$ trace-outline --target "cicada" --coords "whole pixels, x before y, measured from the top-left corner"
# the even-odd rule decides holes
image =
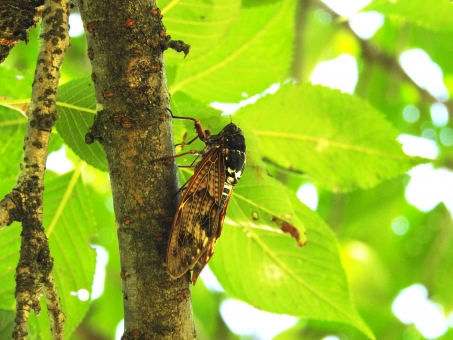
[[[211,135],[209,130],[204,130],[200,122],[192,118],[178,117],[173,118],[189,119],[194,121],[199,139],[205,143],[205,147],[201,154],[201,160],[196,164],[194,174],[188,181],[174,218],[168,243],[167,256],[167,271],[172,278],[179,278],[189,270],[193,270],[191,280],[194,285],[202,270],[213,256],[215,243],[220,236],[229,200],[234,187],[238,182],[244,170],[246,162],[246,149],[244,133],[233,123],[226,125],[218,135]]]

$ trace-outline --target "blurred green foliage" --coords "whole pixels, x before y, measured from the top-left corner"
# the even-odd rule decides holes
[[[440,129],[432,124],[429,109],[436,100],[407,77],[397,61],[401,52],[420,47],[441,67],[448,90],[453,88],[452,4],[447,0],[434,2],[401,0],[397,2],[374,0],[365,10],[376,10],[384,15],[384,24],[370,40],[362,40],[350,29],[346,18],[339,17],[321,2],[287,0],[255,1],[188,0],[184,2],[158,1],[168,33],[192,46],[186,60],[172,50],[165,53],[172,109],[175,114],[195,117],[216,134],[229,121],[208,105],[213,102],[235,103],[262,92],[275,83],[281,83],[280,90],[238,110],[232,119],[244,130],[247,140],[247,168],[232,197],[223,232],[210,266],[227,292],[210,292],[201,281],[192,288],[195,320],[199,339],[239,339],[228,328],[220,315],[219,306],[228,297],[238,298],[264,310],[300,317],[295,326],[279,335],[277,339],[321,339],[329,334],[348,339],[423,339],[414,325],[405,325],[392,314],[391,305],[400,290],[418,282],[425,285],[431,299],[442,306],[445,317],[453,310],[453,227],[450,213],[442,204],[426,214],[406,202],[405,193],[408,178],[406,171],[423,161],[405,155],[396,139],[400,133],[420,136],[428,124],[436,131],[434,139],[440,150],[435,167],[452,168],[451,147],[439,142]],[[76,169],[63,175],[48,173],[44,211],[46,224],[55,261],[55,275],[68,321],[68,339],[114,339],[116,327],[123,317],[119,257],[105,159],[100,146],[86,146],[84,137],[92,120],[95,104],[84,35],[73,38],[63,66],[58,108],[59,121],[52,137],[51,151],[58,150],[63,144]],[[39,32],[38,28],[30,32],[28,44],[19,44],[0,68],[0,95],[26,102],[30,96]],[[14,185],[19,165],[26,117],[2,104],[0,108],[0,194],[6,195]],[[0,335],[6,339],[12,326],[14,303],[14,274],[18,256],[19,226],[15,225],[0,231],[0,273]],[[318,62],[335,58],[342,54],[349,54],[357,58],[359,77],[354,96],[307,83]],[[89,244],[102,246],[108,254],[103,295],[93,301],[81,301],[73,294],[82,288],[91,292],[96,254]],[[295,194],[303,183],[314,183],[318,188],[319,204],[315,213],[298,201]],[[44,339],[49,337],[44,311],[39,318],[31,316],[30,338]],[[274,217],[293,225],[307,245],[301,248],[290,234],[282,233]],[[192,123],[175,122],[175,142],[182,141],[186,132],[194,134]],[[414,122],[405,121],[401,112],[409,105],[417,106],[421,117]],[[398,235],[391,228],[397,218],[407,222],[407,231]],[[186,169],[181,174],[182,182],[192,174]],[[453,339],[451,329],[439,339]],[[303,85],[288,84],[288,79],[299,80]],[[190,165],[190,156],[177,161]]]

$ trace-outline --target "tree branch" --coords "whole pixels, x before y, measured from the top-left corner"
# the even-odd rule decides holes
[[[53,275],[51,272],[44,284],[46,303],[51,328],[51,332],[54,340],[60,339],[64,339],[65,321],[65,316],[63,312],[60,299],[54,279]]]
[[[0,230],[1,230],[15,221],[17,221],[19,217],[21,212],[18,208],[18,204],[13,200],[13,195],[10,194],[5,197],[1,202],[0,200]]]
[[[309,7],[311,6],[311,0],[298,0],[297,2],[295,16],[295,25],[294,29],[295,31],[293,49],[293,59],[290,72],[290,76],[299,82],[304,79],[304,75],[302,73],[304,60],[303,59],[305,44],[307,18],[308,14]]]
[[[4,61],[13,47],[21,41],[28,41],[27,39],[28,31],[33,28],[41,17],[42,6],[45,0],[33,0],[29,1],[25,0],[5,0],[0,5],[0,64]]]
[[[58,84],[63,57],[69,45],[68,20],[69,2],[65,0],[57,1],[47,0],[44,7],[39,51],[29,110],[28,123],[24,141],[24,149],[21,168],[15,188],[0,203],[0,225],[3,227],[10,224],[14,221],[22,222],[20,259],[16,271],[16,315],[14,331],[12,335],[14,339],[26,339],[28,332],[28,320],[31,308],[39,315],[41,309],[40,302],[42,295],[46,296],[52,328],[53,339],[64,339],[64,315],[62,311],[52,273],[53,259],[50,254],[48,242],[42,223],[43,198],[45,166],[50,135],[56,119],[56,110],[55,106]]]

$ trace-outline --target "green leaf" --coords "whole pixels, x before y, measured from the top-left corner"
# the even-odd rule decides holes
[[[119,323],[124,317],[122,287],[122,282],[119,273],[121,267],[119,257],[117,231],[115,227],[115,217],[113,211],[107,207],[106,203],[112,201],[108,174],[92,168],[85,167],[83,173],[84,179],[90,178],[90,185],[87,185],[87,189],[90,193],[90,200],[94,208],[93,217],[96,221],[99,227],[95,236],[91,238],[90,243],[98,245],[104,249],[108,254],[108,261],[105,267],[105,277],[102,295],[90,303],[90,311],[96,311],[94,314],[89,312],[83,323],[83,328],[96,330],[97,334],[105,339],[115,339],[115,332]]]
[[[11,339],[11,336],[14,329],[16,312],[8,310],[0,310],[0,339]],[[32,340],[39,339],[36,334],[35,328],[29,325],[28,328],[27,340]]]
[[[348,275],[348,280],[355,302],[367,324],[374,330],[386,335],[389,330],[401,335],[405,328],[394,316],[384,310],[381,306],[391,306],[395,298],[401,290],[416,283],[421,283],[428,289],[430,298],[443,306],[444,310],[451,310],[453,298],[451,291],[452,248],[451,213],[441,204],[425,215],[404,200],[406,182],[401,177],[366,191],[358,191],[337,197],[335,201],[337,207],[348,207],[337,220],[338,225],[333,226],[344,242],[343,264]],[[393,227],[405,224],[406,230],[397,234]],[[379,339],[384,337],[376,334]]]
[[[453,225],[450,213],[444,205],[442,203],[431,212],[429,217],[430,229],[434,229],[436,237],[433,237],[432,247],[427,252],[428,256],[424,258],[425,262],[423,268],[428,287],[432,287],[433,293],[437,296],[442,297],[442,304],[446,309],[451,310],[453,306],[453,293],[451,289],[453,282],[453,278],[451,274],[453,271]]]
[[[196,287],[192,291],[192,303],[197,333],[198,338],[202,333],[206,339],[207,338],[215,339],[215,335],[219,327],[219,320],[213,320],[213,315],[217,315],[221,299],[219,293],[212,292],[207,289],[202,280],[198,280]]]
[[[88,310],[90,301],[82,301],[72,294],[80,289],[85,289],[91,292],[96,261],[96,253],[90,246],[90,239],[95,231],[95,222],[89,196],[81,177],[81,171],[80,166],[73,171],[53,179],[46,177],[46,188],[44,197],[45,207],[44,224],[49,241],[52,255],[55,260],[54,273],[64,311],[67,316],[65,330],[68,335],[72,333],[76,327],[82,320]],[[44,318],[39,318],[39,326],[43,327]]]
[[[21,161],[23,149],[17,146],[23,145],[25,132],[27,121],[27,117],[15,110],[9,108],[7,104],[2,104],[2,102],[18,99],[22,102],[14,105],[27,107],[27,103],[30,97],[31,92],[32,74],[18,70],[12,67],[6,67],[2,65],[0,68],[0,78],[3,84],[9,86],[3,86],[0,90],[0,95],[8,97],[0,100],[0,158],[2,161],[2,165],[0,168],[0,178],[4,179],[5,177],[16,176],[20,170],[19,166]]]
[[[53,270],[66,319],[66,335],[70,335],[86,314],[90,301],[80,301],[76,296],[72,295],[80,289],[91,291],[95,266],[96,252],[90,247],[89,240],[94,231],[95,226],[89,198],[80,175],[80,167],[74,171],[57,177],[50,173],[46,174],[46,188],[44,196],[44,226],[49,239],[51,253],[55,260]],[[20,245],[20,226],[17,222],[2,231],[2,246],[0,250],[0,268],[2,275],[0,282],[0,293],[2,297],[0,301],[0,307],[6,309],[12,309],[14,305],[15,271],[18,262]],[[50,327],[46,313],[45,302],[42,298],[41,303],[43,311],[40,317],[31,317],[30,323],[38,329],[41,339],[50,339]]]
[[[397,133],[378,111],[361,99],[325,87],[306,85],[294,86],[288,83],[273,95],[269,95],[259,100],[255,104],[244,107],[240,112],[241,119],[250,125],[253,133],[259,137],[261,150],[264,156],[282,167],[306,172],[316,184],[333,191],[346,191],[358,188],[369,188],[384,180],[403,173],[417,163],[402,152],[401,145],[396,141]]]
[[[71,35],[71,46],[66,52],[61,69],[61,73],[60,84],[66,83],[68,81],[79,78],[90,77],[92,73],[91,61],[88,57],[87,48],[87,39],[85,33],[76,37]]]
[[[282,80],[286,77],[291,60],[293,36],[293,19],[295,2],[291,0],[285,0],[257,7],[242,8],[239,18],[231,27],[226,37],[201,58],[188,59],[178,70],[174,81],[169,88],[170,93],[182,91],[204,103],[208,103],[213,101],[236,102],[243,99],[242,93],[254,94],[262,92],[272,84]]]
[[[221,43],[224,36],[232,24],[238,16],[242,1],[234,0],[226,2],[222,0],[214,0],[210,1],[202,0],[189,0],[182,2],[177,2],[167,0],[158,2],[164,16],[163,21],[167,29],[167,34],[171,35],[174,40],[182,40],[191,46],[190,53],[187,57],[191,60],[202,57],[215,46]],[[185,60],[183,61],[182,53],[175,53],[170,50],[165,53],[165,63],[171,65],[176,64],[185,67]]]
[[[11,176],[17,176],[20,169],[19,166],[21,161],[23,149],[20,147],[24,142],[24,137],[27,120],[28,119],[18,112],[6,108],[0,107],[0,158],[2,161],[2,165],[0,168],[0,178],[3,178]]]
[[[3,296],[0,300],[0,309],[11,310],[15,309],[15,301],[14,297],[15,287],[15,282],[14,277],[19,258],[20,242],[20,228],[18,223],[14,223],[2,231],[2,246],[0,249],[0,259],[1,257],[0,266],[1,273],[0,288],[0,296]]]
[[[94,167],[106,172],[108,169],[104,151],[101,145],[96,142],[87,146],[85,142],[85,136],[93,122],[96,106],[94,92],[94,88],[91,79],[87,78],[84,78],[71,81],[59,87],[57,101],[57,112],[59,117],[56,123],[56,127],[59,133],[69,147],[83,160]]]
[[[7,339],[11,338],[12,330],[13,332],[15,321],[14,323],[16,313],[12,311],[8,310],[0,310],[0,337],[3,339]]]
[[[63,139],[62,138],[59,134],[55,132],[56,133],[52,133],[50,139],[48,149],[48,155],[49,155],[53,152],[59,151],[62,147],[64,143]]]
[[[291,201],[288,197],[283,185],[268,176],[263,172],[259,173],[256,170],[249,167],[246,175],[242,178],[240,183],[234,192],[234,196],[229,205],[227,220],[230,224],[248,224],[250,228],[259,228],[257,229],[281,233],[297,246],[301,247],[307,243],[305,222],[299,218],[291,205]]]
[[[245,183],[238,184],[230,203],[233,208],[228,211],[244,215],[238,224],[226,222],[220,239],[217,245],[215,255],[210,263],[212,269],[227,292],[232,295],[260,309],[275,313],[292,315],[305,318],[341,323],[358,329],[369,338],[374,338],[371,332],[359,317],[351,301],[345,275],[341,265],[337,243],[333,234],[317,214],[299,202],[293,194],[286,192],[286,196],[291,208],[307,230],[308,244],[301,249],[287,234],[270,229],[255,226],[248,212],[243,206],[248,204],[249,196],[253,196],[253,189],[248,186],[256,179],[244,177]],[[277,201],[282,197],[275,197]],[[245,220],[251,220],[248,224]]]
[[[435,30],[444,31],[453,29],[452,23],[453,7],[450,1],[436,0],[438,1],[410,0],[400,0],[396,1],[382,0],[374,0],[364,9],[368,11],[374,10],[382,13],[387,16],[404,22],[404,20],[413,24]]]
[[[0,95],[5,96],[10,98],[8,99],[18,99],[23,98],[28,100],[31,96],[31,92],[32,88],[31,85],[33,81],[33,73],[30,71],[22,68],[18,69],[18,68],[1,65],[0,68],[0,79],[2,79],[2,85],[6,86],[3,86],[0,91]],[[14,50],[18,47],[16,46]]]
[[[207,104],[203,104],[189,96],[180,92],[171,97],[171,107],[174,116],[187,117],[194,117],[200,121],[205,129],[211,129],[209,124],[213,118],[218,121],[220,117],[220,111],[217,110],[211,107]],[[175,118],[172,123],[174,139],[175,143],[180,143],[187,142],[196,136],[196,133],[194,127],[194,122],[189,120],[183,120]],[[201,143],[196,143],[190,146],[196,148],[203,149],[204,145]],[[223,126],[216,127],[218,130],[213,130],[212,133],[217,133]]]

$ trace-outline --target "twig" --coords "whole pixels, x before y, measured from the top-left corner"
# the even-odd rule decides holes
[[[58,1],[46,0],[42,15],[43,15],[39,51],[29,110],[28,123],[24,141],[24,150],[21,168],[15,188],[0,203],[0,228],[10,224],[14,221],[22,222],[20,259],[16,271],[16,315],[14,331],[12,335],[14,339],[26,339],[28,332],[28,320],[31,308],[38,315],[40,311],[40,298],[45,294],[48,307],[48,313],[51,321],[52,339],[64,339],[64,318],[52,272],[53,262],[42,223],[44,176],[50,134],[56,119],[56,110],[55,106],[60,70],[64,55],[69,45],[68,24],[69,2],[65,0]]]
[[[426,90],[419,87],[412,78],[410,78],[400,65],[395,58],[388,55],[383,52],[371,43],[365,40],[359,39],[360,44],[362,49],[364,58],[369,60],[371,62],[375,62],[381,65],[395,74],[405,81],[414,85],[422,99],[427,102],[435,102],[439,101],[438,99]],[[453,103],[449,101],[442,104],[446,105],[450,114],[453,112]],[[350,26],[349,29],[353,32]]]
[[[366,59],[371,63],[375,62],[383,66],[386,70],[390,70],[393,76],[396,76],[405,81],[413,85],[418,92],[423,101],[430,102],[438,102],[438,99],[436,98],[425,89],[420,88],[418,84],[411,78],[407,74],[399,63],[394,55],[390,55],[381,50],[378,46],[366,40],[361,39],[351,28],[347,20],[342,19],[340,16],[329,7],[321,2],[318,2],[320,7],[329,12],[334,20],[356,37],[361,47],[364,59]],[[451,115],[453,111],[453,102],[450,100],[443,103],[447,107],[450,114]]]
[[[306,37],[306,27],[307,21],[308,11],[311,5],[311,0],[298,0],[296,5],[295,22],[295,26],[294,28],[295,32],[293,54],[293,60],[290,72],[290,76],[299,82],[304,78],[303,70],[304,60],[303,60]]]
[[[60,299],[54,279],[53,275],[54,274],[50,273],[44,286],[45,292],[47,309],[50,322],[53,339],[64,339],[64,334],[65,316],[62,310]]]
[[[18,208],[17,210],[17,205],[14,201],[13,199],[13,195],[10,194],[5,197],[0,203],[0,230],[1,230],[7,226],[8,226],[14,221],[18,219],[14,216],[16,216],[20,214],[20,212]]]

